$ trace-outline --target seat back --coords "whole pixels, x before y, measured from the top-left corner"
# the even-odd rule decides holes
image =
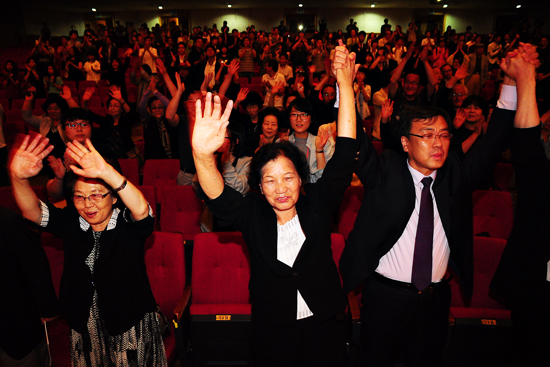
[[[147,239],[145,245],[145,263],[150,284],[156,301],[165,315],[169,318],[172,316],[178,302],[183,293],[186,282],[185,261],[183,239],[180,233],[154,232]]]
[[[451,312],[454,317],[471,318],[494,318],[509,319],[510,314],[506,307],[501,303],[499,298],[490,291],[489,286],[500,261],[503,252],[507,242],[503,239],[484,237],[474,237],[474,281],[472,299],[467,299],[462,293],[457,281],[453,278],[450,283],[452,292],[451,307]]]
[[[137,159],[118,159],[123,174],[130,182],[136,186],[140,185],[139,167],[139,163]]]
[[[250,276],[250,267],[248,250],[240,232],[216,232],[212,233],[202,233],[195,236],[194,244],[192,274],[192,296],[191,315],[197,314],[214,313],[230,314],[246,312],[250,315],[250,299],[248,287]]]
[[[201,233],[200,221],[203,210],[203,205],[202,201],[198,199],[192,187],[190,186],[174,186],[165,189],[162,193],[165,197],[158,201],[162,202],[160,217],[160,228],[164,231],[181,233],[186,241],[190,241],[194,239],[195,235]]]
[[[155,217],[155,228],[157,228],[159,224],[158,205],[156,190],[154,186],[136,186],[141,192],[151,207],[152,208],[153,214]]]
[[[481,233],[488,233],[490,237],[497,238],[508,239],[513,225],[513,206],[510,192],[504,191],[492,191],[478,190],[473,193],[473,197],[474,236]]]
[[[363,199],[363,192],[364,190],[363,186],[349,186],[346,190],[344,197],[338,211],[337,219],[335,225],[335,232],[342,234],[346,240],[353,227]]]
[[[0,187],[0,205],[18,213],[21,214],[21,212],[13,195],[11,187],[5,186],[7,187]],[[39,199],[47,204],[48,201],[46,188],[43,186],[33,186],[32,188]]]
[[[157,196],[158,200],[162,205],[163,194],[164,187],[177,186],[177,178],[180,168],[179,160],[175,159],[153,159],[145,161],[144,167],[143,180],[143,185],[148,186],[155,186],[157,190]]]
[[[497,163],[496,167],[493,174],[496,183],[501,191],[510,191],[510,183],[514,173],[513,165],[510,163]]]

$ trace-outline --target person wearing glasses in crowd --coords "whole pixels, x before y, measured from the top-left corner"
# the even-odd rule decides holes
[[[353,84],[355,69],[355,59],[340,42],[333,64],[340,88],[340,101],[337,149],[323,176],[314,184],[308,183],[308,167],[304,155],[293,145],[286,142],[267,144],[258,150],[250,165],[249,183],[256,191],[245,196],[225,185],[222,175],[216,168],[214,152],[223,144],[232,103],[230,101],[223,115],[219,97],[207,96],[203,115],[199,101],[196,107],[197,114],[192,141],[193,153],[201,190],[200,194],[221,224],[232,225],[242,232],[249,251],[251,264],[250,289],[252,308],[251,343],[255,365],[268,367],[301,365],[308,366],[343,366],[345,350],[345,323],[342,317],[345,309],[345,299],[330,247],[330,225],[333,213],[340,203],[356,166],[354,160],[357,150]],[[293,120],[308,121],[308,113],[292,108]]]
[[[72,205],[72,197],[74,187],[77,177],[69,167],[77,164],[71,157],[66,149],[61,159],[52,155],[47,157],[47,161],[53,173],[47,183],[46,188],[51,201],[56,202],[66,198],[67,205]],[[69,108],[66,114],[66,121],[63,126],[63,130],[68,142],[77,141],[83,145],[87,139],[92,140],[92,126],[89,116],[89,111],[79,108]],[[105,160],[119,172],[122,172],[116,155],[110,147],[95,141],[95,148]]]
[[[392,150],[386,150],[379,156],[367,138],[363,137],[357,174],[364,186],[364,199],[358,213],[354,228],[349,235],[340,263],[345,292],[353,290],[362,283],[361,338],[361,366],[391,366],[398,362],[411,366],[444,366],[443,351],[447,340],[448,322],[451,294],[446,275],[448,267],[452,269],[466,295],[470,297],[473,284],[473,242],[472,191],[483,174],[506,148],[517,104],[522,102],[522,97],[516,94],[515,84],[507,80],[495,109],[485,137],[481,144],[471,149],[464,159],[458,152],[450,150],[452,121],[444,110],[430,106],[421,106],[411,109],[402,116],[399,133],[406,158]],[[534,48],[526,58],[533,61],[536,56]]]
[[[314,135],[307,130],[315,119],[314,111],[310,102],[304,98],[297,98],[289,105],[289,119],[292,131],[288,138],[291,143],[298,147],[301,152],[305,155],[309,165],[309,182],[314,183],[322,176],[326,164],[332,157],[335,147],[330,140],[330,132],[326,129],[320,131],[318,136]]]
[[[75,163],[68,166],[78,177],[75,184],[72,199],[74,205],[61,209],[40,201],[30,186],[29,179],[37,174],[42,167],[42,161],[53,149],[48,139],[38,135],[32,141],[28,135],[15,153],[10,168],[13,192],[24,217],[42,229],[62,238],[65,259],[60,292],[60,301],[70,329],[70,353],[72,366],[126,366],[130,365],[151,366],[167,366],[167,362],[156,309],[156,303],[150,287],[143,256],[145,240],[152,233],[154,226],[152,211],[141,192],[104,160],[88,139],[82,144],[76,140],[67,144],[67,153]],[[122,201],[124,209],[115,208],[116,201]]]

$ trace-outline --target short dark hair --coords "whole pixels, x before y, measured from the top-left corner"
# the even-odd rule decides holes
[[[262,106],[264,101],[259,93],[252,91],[253,92],[249,92],[242,104],[245,108],[249,105],[257,105],[258,107]]]
[[[62,114],[63,118],[69,108],[68,103],[59,95],[54,94],[50,94],[42,106],[43,111],[47,113],[47,110],[50,104],[55,104],[60,108],[62,112]]]
[[[276,59],[270,59],[267,61],[267,65],[273,69],[273,71],[277,72],[278,70],[278,63]]]
[[[304,98],[297,98],[291,102],[287,111],[288,115],[287,116],[290,122],[290,112],[291,114],[293,108],[298,111],[301,112],[307,113],[311,117],[310,122],[310,126],[316,126],[315,116],[313,107],[311,103],[308,99]]]
[[[77,120],[82,120],[89,121],[89,115],[88,111],[82,108],[69,108],[66,113],[66,122],[73,122]]]
[[[205,51],[210,48],[210,49],[214,50],[215,53],[217,51],[215,46],[211,45],[213,44],[209,44],[205,47]]]
[[[236,159],[242,157],[246,155],[246,138],[243,125],[237,121],[231,121],[227,127],[228,132],[229,130],[231,144],[230,151]]]
[[[277,108],[273,107],[267,107],[263,109],[259,112],[258,119],[258,124],[262,124],[265,117],[268,116],[275,116],[277,119],[279,124],[281,118],[280,113],[280,112]]]
[[[467,106],[473,105],[480,108],[482,111],[484,117],[487,118],[489,110],[489,107],[487,102],[483,97],[475,95],[471,95],[464,100],[462,104],[462,108],[469,107]]]
[[[262,171],[266,164],[276,159],[281,156],[288,158],[293,164],[303,184],[309,181],[309,166],[305,154],[293,144],[287,141],[280,142],[271,144],[267,144],[260,148],[252,158],[248,175],[249,185],[252,188],[256,188],[261,185]]]
[[[398,133],[400,137],[403,136],[410,138],[410,132],[413,122],[420,120],[433,120],[439,116],[442,116],[445,120],[449,129],[452,126],[450,118],[447,112],[440,108],[432,106],[419,106],[409,110],[404,114],[401,125],[399,126]]]

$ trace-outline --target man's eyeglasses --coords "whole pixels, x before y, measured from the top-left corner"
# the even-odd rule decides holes
[[[106,196],[110,194],[110,192],[105,193],[107,194],[93,194],[87,197],[86,197],[79,195],[74,195],[73,198],[73,202],[76,204],[80,204],[84,203],[87,198],[91,203],[98,203],[102,201]]]
[[[72,129],[76,129],[78,127],[85,128],[89,128],[90,126],[91,125],[87,122],[70,122],[66,124],[66,126]]]
[[[290,116],[291,119],[295,120],[299,119],[301,120],[305,120],[309,115],[308,113],[291,113]]]
[[[468,94],[464,93],[453,93],[452,96],[453,98],[458,97],[466,96]]]
[[[409,81],[405,80],[404,83],[406,85],[418,86],[421,83],[414,81]]]
[[[429,133],[423,135],[413,134],[411,133],[408,135],[417,137],[422,138],[423,141],[430,141],[435,139],[435,137],[439,137],[442,141],[450,141],[452,138],[452,134],[448,133],[443,133],[439,134]]]
[[[330,93],[323,93],[325,97],[326,95],[328,98],[328,96],[332,97],[336,95],[336,93],[334,92]]]

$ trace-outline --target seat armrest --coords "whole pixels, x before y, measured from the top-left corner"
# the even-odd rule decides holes
[[[176,328],[178,327],[177,325],[180,321],[183,314],[185,310],[189,305],[189,303],[191,295],[191,286],[187,285],[185,288],[183,293],[174,311],[174,315],[173,320],[174,323]]]

